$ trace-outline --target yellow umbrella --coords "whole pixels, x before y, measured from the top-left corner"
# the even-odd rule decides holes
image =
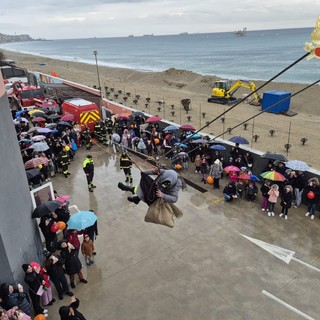
[[[44,114],[46,113],[42,110],[36,109],[34,109],[30,111],[29,110],[28,114],[31,115],[36,112],[40,112]]]

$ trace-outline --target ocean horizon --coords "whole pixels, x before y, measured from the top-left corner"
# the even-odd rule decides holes
[[[266,81],[295,61],[305,54],[304,48],[305,42],[310,42],[310,34],[314,28],[301,28],[297,29],[275,29],[269,30],[247,31],[245,36],[237,37],[234,32],[200,33],[182,33],[178,35],[152,35],[120,37],[51,40],[0,44],[1,49],[36,55],[60,60],[96,64],[93,51],[97,51],[97,60],[99,66],[130,69],[145,72],[160,72],[173,68],[190,71],[203,75],[214,76],[228,79],[259,80]],[[319,61],[305,59],[275,80],[277,82],[309,84],[319,79],[318,65]]]

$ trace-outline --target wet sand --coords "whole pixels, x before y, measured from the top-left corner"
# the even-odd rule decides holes
[[[207,102],[207,98],[211,95],[211,89],[216,78],[211,76],[203,76],[189,71],[170,69],[163,72],[140,72],[126,69],[99,67],[102,89],[105,96],[105,87],[114,88],[115,93],[122,90],[118,98],[114,98],[114,93],[109,94],[109,98],[135,108],[152,114],[156,114],[168,120],[178,123],[187,123],[190,116],[190,123],[197,128],[203,127],[207,121],[213,120],[229,107]],[[287,155],[290,160],[303,160],[316,169],[320,169],[320,163],[318,155],[320,146],[319,137],[320,111],[319,106],[320,91],[318,84],[291,99],[290,110],[297,112],[296,116],[291,117],[269,113],[264,113],[253,120],[248,121],[247,129],[242,125],[235,129],[230,133],[225,133],[222,137],[228,139],[234,135],[242,135],[250,141],[249,147],[262,151],[278,152],[286,155],[285,144],[290,143],[291,147]],[[62,78],[91,86],[98,85],[96,66],[77,62],[70,62],[12,52],[4,51],[6,58],[14,60],[18,66],[24,67],[31,71],[37,71],[45,73],[55,72]],[[219,118],[202,132],[219,135],[231,128],[260,112],[260,108],[246,103],[242,103],[226,114],[224,124]],[[294,93],[306,87],[306,84],[298,84],[273,82],[259,91],[261,98],[264,91],[277,90]],[[191,99],[191,109],[188,113],[182,108],[181,100],[186,98]],[[241,98],[250,92],[241,87],[234,96]],[[136,106],[133,101],[136,95],[141,95]],[[131,92],[130,96],[124,101],[124,92]],[[304,146],[301,142],[301,138],[308,138]],[[264,82],[254,81],[258,88]],[[269,130],[275,130],[274,136],[270,135]],[[252,139],[255,135],[259,136],[256,142]],[[151,102],[146,106],[148,96]],[[164,104],[159,105],[158,101],[164,101]],[[317,60],[309,63],[314,63],[316,68]]]

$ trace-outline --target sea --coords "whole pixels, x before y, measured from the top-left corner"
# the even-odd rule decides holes
[[[131,69],[140,71],[159,72],[173,68],[191,71],[203,75],[214,75],[224,79],[261,80],[266,81],[294,62],[305,54],[304,48],[305,42],[311,42],[310,37],[313,28],[301,28],[297,29],[282,29],[251,31],[247,31],[246,35],[238,37],[232,32],[201,33],[195,34],[183,33],[176,35],[152,35],[120,37],[52,40],[0,44],[3,49],[69,61],[80,62],[102,66]],[[320,61],[316,59],[303,60],[273,81],[280,82],[309,84],[319,79],[320,73]]]

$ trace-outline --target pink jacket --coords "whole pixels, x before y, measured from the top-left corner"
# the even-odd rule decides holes
[[[268,193],[269,197],[268,196],[268,201],[272,203],[276,203],[277,201],[278,196],[279,198],[279,191],[272,189],[270,189]]]

